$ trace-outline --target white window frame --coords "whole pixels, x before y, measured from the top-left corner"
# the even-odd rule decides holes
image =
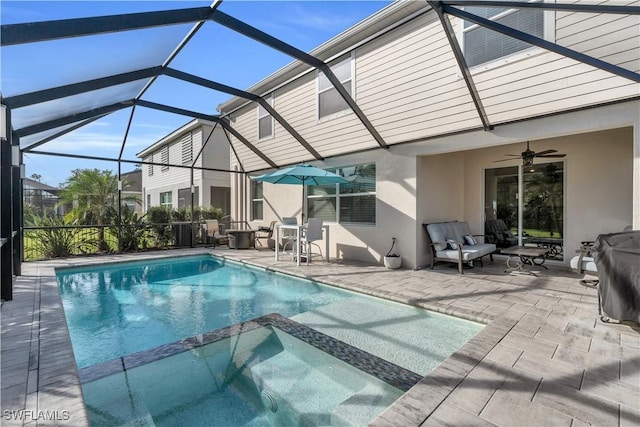
[[[160,206],[171,209],[173,208],[172,196],[173,192],[172,191],[169,191],[165,192],[160,192],[159,195],[159,202]],[[163,201],[163,195],[165,195],[168,194],[169,196],[169,201],[167,202]]]
[[[262,141],[274,138],[275,136],[275,120],[265,108],[258,104],[257,109],[257,135],[258,141]],[[263,136],[260,136],[260,121],[265,118],[271,118],[271,134]],[[273,93],[263,98],[272,108],[274,105],[274,95]],[[262,111],[265,114],[261,114]]]
[[[251,199],[250,212],[250,216],[252,221],[259,220],[264,220],[264,187],[262,182],[252,181],[250,186],[251,190],[251,194],[250,195]],[[253,213],[255,212],[254,205],[255,202],[262,202],[262,211],[260,217],[258,217]],[[254,190],[254,186],[260,185],[262,192],[262,197],[260,198],[255,197]]]
[[[372,196],[376,199],[376,191],[363,192],[357,193],[340,193],[340,184],[336,184],[335,194],[309,195],[305,193],[306,210],[305,214],[308,215],[308,199],[321,199],[336,198],[336,215],[334,221],[327,221],[332,223],[334,222],[339,224],[359,226],[371,226],[376,224],[377,220],[377,205],[374,221],[373,223],[367,222],[343,222],[340,216],[341,208],[341,199],[345,198],[368,196]],[[337,169],[355,168],[373,163],[376,167],[376,176],[377,174],[377,164],[374,162],[368,162],[366,163],[351,164],[328,169],[328,170],[335,173]],[[376,177],[376,183],[377,181],[377,175]],[[376,200],[376,206],[377,204],[377,198]]]
[[[471,66],[470,70],[475,73],[493,69],[547,52],[546,50],[532,45],[531,47],[487,62]],[[543,10],[543,38],[548,41],[555,42],[555,11]],[[473,24],[468,28],[464,28],[465,19],[458,18],[458,27],[456,32],[462,52],[465,53],[464,39],[464,33],[480,26],[477,24]],[[493,21],[513,13],[519,9],[514,9],[507,10],[488,19]],[[543,0],[527,0],[532,3],[545,1]],[[462,76],[459,72],[457,77],[462,78]],[[510,37],[505,35],[503,37]]]
[[[316,118],[319,123],[353,113],[352,109],[348,106],[343,110],[320,117],[320,94],[336,88],[332,85],[324,89],[320,90],[320,76],[322,72],[319,69],[316,74]],[[351,51],[349,55],[335,60],[333,65],[329,65],[331,69],[333,66],[346,60],[350,60],[350,68],[351,96],[354,101],[356,100],[355,68],[355,51]],[[346,80],[342,81],[343,85]]]

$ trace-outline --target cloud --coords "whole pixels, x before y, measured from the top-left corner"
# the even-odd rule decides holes
[[[328,10],[309,9],[301,5],[296,5],[289,10],[287,14],[282,17],[284,22],[289,25],[305,29],[325,31],[340,31],[351,25],[357,20],[348,14],[336,14],[334,11]]]
[[[42,146],[43,151],[55,152],[78,153],[90,155],[97,155],[117,158],[124,138],[124,132],[106,132],[105,129],[109,128],[109,123],[101,122],[96,122],[63,136]],[[140,132],[132,133],[128,136],[126,144],[126,149],[141,149],[150,145],[163,137],[173,129],[172,127],[152,124],[141,124],[136,126],[136,129],[146,129],[143,133]]]

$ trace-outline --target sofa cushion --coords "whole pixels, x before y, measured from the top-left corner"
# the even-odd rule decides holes
[[[584,256],[581,261],[582,266],[578,266],[579,256],[574,256],[570,261],[570,266],[572,270],[580,270],[586,272],[596,273],[597,269],[595,261],[593,257]]]
[[[470,235],[465,235],[464,237],[466,245],[473,246],[478,244],[478,243],[474,236]]]
[[[453,221],[453,222],[434,223],[426,225],[426,229],[428,233],[436,251],[441,251],[447,248],[446,240],[450,239],[462,244],[465,243],[464,236],[470,234],[468,223],[464,222]]]
[[[493,244],[488,244],[481,243],[472,246],[468,245],[461,245],[462,257],[463,261],[469,261],[492,253],[496,250],[496,246]],[[445,250],[436,251],[436,257],[442,259],[458,260],[458,250],[444,249]]]
[[[452,250],[456,250],[457,252],[458,247],[460,244],[454,240],[452,239],[446,239],[447,245],[447,249]]]

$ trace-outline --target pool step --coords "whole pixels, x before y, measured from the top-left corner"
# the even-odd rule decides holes
[[[282,425],[331,425],[331,413],[335,407],[349,398],[354,393],[353,389],[339,382],[331,376],[331,366],[313,366],[289,352],[284,351],[251,367],[252,376],[260,392],[266,412],[271,412],[275,422]],[[318,394],[316,390],[323,390],[323,394]]]
[[[367,425],[374,418],[385,410],[390,404],[387,391],[379,384],[367,384],[364,388],[352,395],[336,407],[331,414],[331,426],[340,427],[350,427]],[[399,391],[398,396],[402,395]]]

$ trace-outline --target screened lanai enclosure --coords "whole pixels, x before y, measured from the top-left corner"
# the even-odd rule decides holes
[[[123,173],[136,166],[183,169],[192,175],[191,198],[195,193],[193,174],[199,170],[245,176],[304,162],[318,161],[337,156],[423,142],[423,138],[389,142],[331,63],[349,47],[336,41],[331,49],[315,48],[319,42],[288,32],[288,28],[269,25],[249,12],[256,5],[249,2],[115,2],[50,2],[45,14],[39,3],[3,2],[1,37],[2,73],[1,178],[1,244],[0,275],[3,300],[12,300],[12,277],[20,274],[26,246],[23,204],[24,159],[40,158],[47,162],[73,159],[81,167],[84,162],[107,162],[116,172],[117,195],[111,224],[116,241],[110,251],[123,250],[123,226],[132,226],[125,221],[126,189]],[[479,45],[501,42],[502,54],[532,45],[635,83],[640,82],[636,63],[624,64],[602,52],[589,53],[587,48],[562,45],[545,39],[541,23],[544,11],[627,17],[640,15],[638,2],[609,2],[598,4],[580,2],[474,1],[446,1],[372,2],[356,22],[372,14],[380,17],[378,26],[347,23],[349,34],[357,34],[361,44],[373,41],[428,10],[434,9],[457,65],[455,72],[463,81],[478,124],[473,130],[493,131],[509,123],[491,118],[469,68],[487,59],[463,53],[458,34],[451,25],[451,19],[463,19]],[[326,87],[325,108],[344,103],[366,130],[368,143],[355,147],[347,143],[329,154],[313,143],[295,123],[287,120],[270,98],[272,90],[263,92],[245,89],[279,69],[291,79],[312,69],[322,74]],[[202,119],[213,126],[201,149],[186,161],[151,160],[135,158],[141,139],[149,146],[156,141],[142,132],[154,124],[177,127],[188,119]],[[297,153],[285,158],[269,149],[269,144],[242,133],[224,111],[214,112],[216,105],[230,97],[259,107],[288,134],[288,151]],[[223,130],[224,143],[231,144],[230,157],[240,167],[208,168],[197,163],[215,130]],[[89,125],[109,127],[121,136],[109,141],[67,138]],[[262,2],[261,6],[293,21],[306,19],[297,13],[294,2]],[[348,2],[331,2],[333,15],[347,12]],[[8,8],[23,8],[24,13],[7,22]],[[192,229],[195,222],[193,198],[189,204],[192,213],[183,221]],[[552,238],[559,224],[552,215],[547,220]],[[611,103],[640,99],[640,93],[623,97]],[[98,148],[111,147],[112,155],[97,155]],[[538,114],[518,119],[522,122],[545,114]],[[190,245],[197,243],[188,232]]]

